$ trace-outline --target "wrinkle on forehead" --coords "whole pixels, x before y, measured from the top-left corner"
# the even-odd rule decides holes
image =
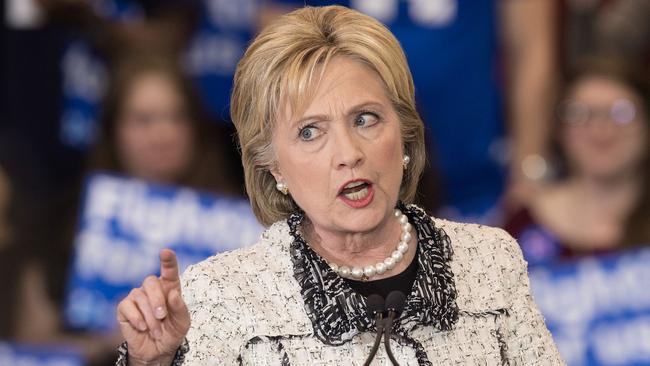
[[[353,56],[338,52],[328,53],[326,58],[313,65],[309,73],[302,73],[303,78],[297,81],[289,79],[285,79],[286,88],[282,88],[288,92],[281,93],[281,98],[280,107],[277,111],[276,121],[292,126],[302,117],[313,103],[315,98],[319,95],[324,98],[340,85],[348,81],[344,75],[350,70],[344,70],[342,74],[334,78],[330,78],[327,85],[322,84],[328,68],[330,66],[333,59],[344,58],[357,63],[372,73],[376,73],[367,63],[360,60]],[[339,110],[343,110],[346,100],[339,98],[332,99],[338,105],[334,105],[330,101],[327,114],[331,115],[333,111]],[[389,101],[391,100],[387,88],[383,79],[380,79],[380,84]],[[324,87],[328,89],[320,89]]]

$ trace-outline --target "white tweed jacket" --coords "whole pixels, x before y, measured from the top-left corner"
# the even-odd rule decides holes
[[[183,295],[191,314],[192,325],[187,337],[189,351],[178,352],[177,365],[362,365],[372,346],[375,334],[371,319],[365,312],[365,299],[353,291],[297,236],[295,229],[302,219],[300,215],[272,225],[254,246],[214,256],[187,269],[182,277]],[[396,326],[392,344],[393,353],[401,365],[563,365],[562,361],[530,293],[526,265],[516,241],[502,230],[478,225],[457,223],[431,218],[414,205],[403,208],[418,233],[419,266],[413,291],[408,297],[407,305]],[[391,365],[382,345],[372,365]]]

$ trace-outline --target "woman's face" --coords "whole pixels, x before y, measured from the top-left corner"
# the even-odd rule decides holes
[[[119,158],[127,173],[136,177],[159,182],[174,183],[188,167],[192,158],[192,144],[194,138],[191,125],[182,96],[175,88],[169,79],[160,74],[151,73],[139,76],[132,84],[125,97],[123,108],[117,122],[116,136],[117,140],[117,151]]]
[[[301,115],[294,115],[288,106],[276,125],[273,142],[277,165],[272,171],[276,179],[286,183],[294,200],[305,212],[315,229],[326,230],[337,233],[368,232],[385,222],[392,213],[397,201],[403,173],[403,153],[399,119],[386,93],[382,82],[376,73],[360,63],[345,57],[337,56],[330,60],[312,102]]]
[[[644,113],[640,100],[631,89],[617,81],[603,77],[591,76],[579,80],[573,87],[565,104],[563,116],[563,128],[561,136],[562,146],[573,169],[578,174],[602,178],[615,178],[637,170],[646,152],[648,140],[648,131]]]

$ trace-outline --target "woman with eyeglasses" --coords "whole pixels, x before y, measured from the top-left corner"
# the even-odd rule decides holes
[[[568,79],[557,107],[554,138],[552,169],[547,169],[548,180],[532,203],[510,219],[505,228],[518,239],[526,258],[531,265],[548,263],[553,261],[618,250],[650,243],[650,121],[648,117],[648,81],[612,60],[591,60],[586,62]],[[544,161],[539,161],[536,169],[545,170]]]

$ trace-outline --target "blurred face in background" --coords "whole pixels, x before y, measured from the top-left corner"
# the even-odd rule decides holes
[[[194,139],[192,125],[188,115],[183,97],[169,78],[153,72],[138,77],[133,81],[125,97],[122,110],[118,117],[116,133],[117,151],[118,157],[127,174],[140,178],[163,183],[172,183],[185,173],[192,159],[192,147]]]
[[[560,116],[562,127],[560,139],[571,169],[574,174],[608,179],[620,177],[637,172],[647,152],[648,136],[647,118],[641,99],[626,85],[616,80],[598,76],[587,76],[577,80],[560,108]]]

